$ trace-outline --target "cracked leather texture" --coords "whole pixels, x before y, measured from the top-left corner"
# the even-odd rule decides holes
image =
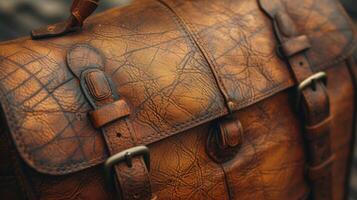
[[[86,43],[98,49],[105,57],[105,70],[118,87],[118,93],[129,101],[135,109],[131,114],[131,122],[134,128],[139,132],[138,143],[149,143],[174,133],[211,119],[225,112],[222,99],[207,64],[195,46],[191,43],[186,35],[172,18],[170,12],[159,3],[150,1],[140,6],[133,6],[123,10],[114,10],[109,14],[119,20],[113,21],[100,17],[89,22],[82,33],[51,40],[35,41],[24,39],[20,41],[4,44],[1,49],[1,87],[4,112],[9,113],[6,117],[18,147],[25,160],[39,171],[55,174],[61,174],[79,170],[100,163],[107,157],[102,139],[99,132],[92,127],[85,114],[91,109],[83,96],[75,78],[67,68],[64,58],[67,51],[73,44]]]
[[[238,0],[154,1],[146,0],[125,8],[112,10],[89,19],[82,31],[61,37],[34,41],[26,38],[0,44],[0,90],[2,107],[13,138],[20,154],[27,163],[39,172],[58,175],[76,172],[101,163],[108,157],[101,133],[92,127],[86,114],[92,109],[85,99],[74,74],[67,68],[66,57],[67,52],[73,45],[87,44],[99,51],[104,59],[103,69],[110,77],[116,86],[117,92],[131,105],[131,115],[127,120],[134,129],[136,140],[134,145],[150,144],[228,114],[225,101],[232,100],[234,104],[233,110],[238,110],[248,106],[294,85],[293,80],[286,64],[275,54],[276,42],[270,19],[260,8],[257,1],[247,0]],[[308,53],[316,70],[324,69],[347,57],[354,42],[354,33],[349,20],[334,1],[305,0],[303,5],[294,1],[285,1],[295,21],[310,38],[314,47]]]
[[[219,82],[226,94],[227,99],[234,102],[234,108],[239,109],[255,102],[290,86],[292,80],[289,75],[288,68],[277,55],[277,42],[274,34],[271,20],[260,8],[259,1],[243,0],[231,0],[213,1],[199,0],[195,1],[173,0],[161,0],[168,4],[187,25],[200,45],[208,53],[207,57],[211,62],[217,74]],[[307,51],[309,60],[316,71],[323,69],[339,62],[351,54],[351,50],[356,46],[355,31],[351,21],[346,19],[346,14],[335,0],[308,0],[302,1],[282,0],[282,9],[286,10],[296,23],[300,33],[307,35],[313,47]],[[267,5],[274,4],[269,0],[265,0]],[[278,2],[281,0],[273,0]]]
[[[107,156],[100,132],[92,127],[86,115],[91,109],[84,97],[73,74],[66,68],[65,56],[67,51],[73,44],[86,43],[100,51],[105,57],[104,71],[109,75],[117,87],[117,91],[133,108],[129,120],[136,132],[137,143],[149,143],[209,120],[225,112],[223,101],[207,64],[199,52],[172,18],[170,13],[160,3],[149,1],[140,5],[132,6],[122,10],[115,10],[94,19],[85,26],[84,32],[50,40],[34,41],[23,39],[17,42],[11,42],[1,46],[1,88],[4,111],[10,114],[6,116],[18,147],[25,160],[39,171],[54,174],[62,174],[79,170],[102,162]],[[118,20],[106,20],[106,16],[110,16]]]
[[[257,199],[262,200],[305,199],[309,193],[309,188],[304,176],[305,159],[299,117],[295,113],[289,101],[293,89],[289,89],[251,106],[234,113],[235,117],[239,118],[245,130],[242,140],[242,145],[234,159],[223,164],[218,164],[209,158],[204,146],[213,123],[207,123],[156,143],[149,145],[151,153],[151,178],[153,195],[159,199],[172,200],[182,199],[207,200],[223,200],[227,199],[238,200],[246,200]],[[336,94],[331,99],[332,126],[331,132],[333,136],[333,151],[336,155],[336,161],[333,167],[333,171],[335,194],[334,200],[343,199],[345,175],[347,168],[346,164],[348,159],[349,143],[352,135],[353,113],[346,114],[345,110],[353,107],[352,81],[346,65],[342,64],[335,68],[330,68],[327,72],[331,80],[342,84],[331,84],[328,88],[329,93]],[[103,187],[102,171],[98,167],[59,177],[40,174],[29,168],[28,177],[32,182],[39,199],[84,199],[115,199]],[[334,76],[337,72],[341,76]],[[92,196],[87,192],[92,191]]]

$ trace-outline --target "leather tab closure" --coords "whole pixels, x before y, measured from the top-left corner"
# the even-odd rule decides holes
[[[102,71],[98,70],[94,70],[86,73],[84,78],[86,82],[88,89],[95,100],[100,101],[106,99],[111,96],[112,92],[111,90],[110,85],[105,75]]]
[[[218,132],[221,133],[217,135],[218,139],[218,144],[222,149],[233,148],[239,146],[242,142],[242,138],[243,128],[239,120],[226,120],[220,123],[219,122],[219,127],[220,131]]]
[[[125,200],[140,199],[144,200],[152,198],[151,187],[148,161],[144,162],[146,160],[141,156],[131,157],[135,154],[143,151],[129,148],[136,144],[136,139],[134,131],[130,124],[127,117],[131,113],[127,103],[117,92],[113,83],[110,78],[105,74],[104,67],[105,63],[102,54],[96,49],[88,45],[79,44],[72,47],[67,54],[67,63],[72,72],[79,80],[83,94],[86,98],[94,110],[89,112],[89,116],[95,128],[100,128],[109,151],[109,155],[113,155],[108,160],[111,165],[109,171],[114,174],[107,175],[116,179],[115,187],[119,198]],[[126,162],[110,162],[111,159],[119,157],[120,161],[124,158],[120,152],[126,152],[124,156]]]
[[[223,163],[228,161],[234,158],[238,151],[242,143],[243,137],[243,128],[239,120],[232,116],[219,120],[212,128],[207,139],[207,143],[206,148],[207,153],[215,162],[219,163]]]
[[[291,18],[286,12],[280,11],[276,13],[274,19],[276,26],[277,29],[279,30],[280,36],[287,37],[296,37],[298,32],[297,28],[294,21]]]
[[[80,79],[82,73],[90,69],[94,69],[101,70],[105,64],[104,57],[101,52],[98,51],[98,50],[91,46],[86,44],[77,44],[70,48],[70,49],[67,54],[67,62],[68,66],[71,71],[76,77]]]
[[[95,128],[99,128],[104,126],[109,123],[119,119],[127,116],[130,114],[130,110],[126,102],[124,102],[126,101],[121,99],[110,104],[103,106],[96,110],[89,113],[92,123]]]
[[[277,36],[281,43],[280,45],[280,49],[278,50],[282,50],[282,55],[289,58],[290,57],[303,51],[310,49],[312,46],[309,39],[306,35],[299,35],[297,28],[295,24],[289,15],[285,12],[280,11],[275,14],[274,19],[274,26],[275,32]]]

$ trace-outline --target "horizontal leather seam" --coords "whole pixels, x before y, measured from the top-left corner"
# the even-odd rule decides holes
[[[107,157],[107,155],[90,160],[73,164],[69,164],[65,166],[51,165],[48,164],[44,165],[38,163],[36,158],[34,158],[28,150],[21,137],[19,137],[19,134],[11,134],[15,139],[16,146],[21,150],[20,154],[26,162],[32,167],[38,171],[43,173],[55,175],[61,175],[65,174],[79,171],[96,165],[104,162]],[[218,118],[225,115],[229,113],[227,110],[221,110],[219,109],[201,117],[193,120],[190,120],[179,125],[174,128],[166,130],[165,132],[157,133],[153,136],[149,136],[137,142],[147,146],[149,144],[184,131],[186,130],[200,125],[211,120]],[[260,100],[265,97],[268,97],[290,87],[294,84],[287,84],[280,87],[275,87],[270,90],[262,95],[254,98]],[[12,116],[11,108],[9,109],[3,105],[3,108],[6,108],[6,112],[4,109],[9,127],[15,127],[9,122],[14,122],[14,118]],[[242,109],[244,106],[249,105],[254,102],[249,101],[240,105]],[[5,99],[9,102],[7,98]],[[23,133],[20,131],[21,135]],[[3,93],[3,91],[0,92]]]
[[[206,46],[202,40],[200,39],[199,34],[195,34],[193,33],[198,32],[194,26],[182,16],[177,13],[181,11],[177,11],[169,6],[164,0],[159,0],[156,2],[159,2],[167,11],[168,9],[168,14],[171,15],[173,20],[177,22],[177,24],[188,37],[190,40],[192,44],[190,44],[201,52],[202,56],[206,61],[210,69],[218,87],[223,96],[225,100],[225,104],[229,99],[227,89],[224,83],[221,79],[221,77],[219,73],[219,70],[217,70],[217,63],[216,63],[214,58],[210,53],[205,47]],[[228,106],[227,107],[229,110]]]

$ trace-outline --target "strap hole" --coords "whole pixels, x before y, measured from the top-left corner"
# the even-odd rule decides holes
[[[134,199],[139,199],[140,197],[141,196],[137,193],[136,192],[133,196]]]

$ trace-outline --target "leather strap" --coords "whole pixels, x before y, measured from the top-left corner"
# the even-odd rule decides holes
[[[272,19],[275,32],[280,45],[280,54],[286,58],[289,64],[296,81],[299,85],[298,96],[302,98],[298,105],[298,109],[303,115],[305,127],[304,136],[307,148],[308,170],[308,177],[311,187],[311,198],[317,200],[329,200],[333,198],[332,177],[332,165],[334,156],[332,155],[330,133],[330,105],[329,98],[324,81],[312,79],[309,83],[307,87],[302,85],[315,74],[305,53],[311,46],[307,36],[299,33],[292,18],[288,15],[280,1],[260,0],[261,6]]]
[[[72,4],[70,12],[71,14],[69,18],[66,21],[54,24],[38,29],[32,31],[31,34],[32,39],[41,39],[45,38],[58,36],[71,32],[75,31],[81,28],[83,24],[83,23],[86,19],[88,17],[95,11],[98,6],[98,4],[99,0],[74,0]]]
[[[80,82],[83,93],[94,109],[90,114],[94,127],[101,129],[109,151],[109,155],[114,155],[126,150],[131,147],[137,145],[135,135],[131,126],[127,121],[127,117],[130,112],[128,104],[116,93],[116,89],[108,76],[104,73],[102,64],[105,63],[101,59],[101,54],[95,49],[87,45],[77,45],[69,51],[67,58],[67,62],[72,72],[76,75]],[[120,162],[114,166],[114,170],[116,179],[116,186],[120,199],[125,200],[133,200],[138,199],[143,200],[147,200],[151,199],[151,186],[149,172],[142,156],[136,156],[131,159],[130,165],[126,162]]]
[[[304,137],[306,138],[309,166],[309,171],[308,176],[312,189],[312,198],[316,200],[327,200],[332,199],[332,168],[333,156],[331,151],[330,128],[330,111],[329,98],[324,83],[320,81],[317,81],[309,87],[301,91],[302,102],[300,108],[304,116],[303,117],[305,121],[305,128]],[[309,63],[308,59],[301,50],[306,50],[302,48],[295,48],[295,45],[291,45],[289,49],[284,51],[290,53],[285,55],[290,65],[292,71],[296,80],[299,84],[314,74]],[[280,41],[282,44],[289,43],[290,40],[296,41],[296,38],[308,38],[305,36],[296,36],[297,32],[293,35],[289,35],[279,32],[282,23],[276,23],[276,31]],[[278,12],[275,16],[275,21],[289,21],[288,26],[294,26],[294,24],[288,15],[283,12]],[[306,41],[301,44],[305,44],[307,50],[309,46]],[[298,52],[294,52],[293,50],[299,50]],[[295,30],[297,28],[291,28]]]
[[[351,150],[350,148],[348,166],[350,166],[348,172],[346,176],[345,189],[345,199],[347,199],[346,195],[350,194],[350,190],[351,178],[351,173],[353,172],[352,167],[351,167],[354,161],[354,154],[356,146],[357,125],[357,124],[357,51],[355,51],[353,56],[347,62],[351,76],[353,81],[354,91],[354,123],[353,132],[350,144]]]

